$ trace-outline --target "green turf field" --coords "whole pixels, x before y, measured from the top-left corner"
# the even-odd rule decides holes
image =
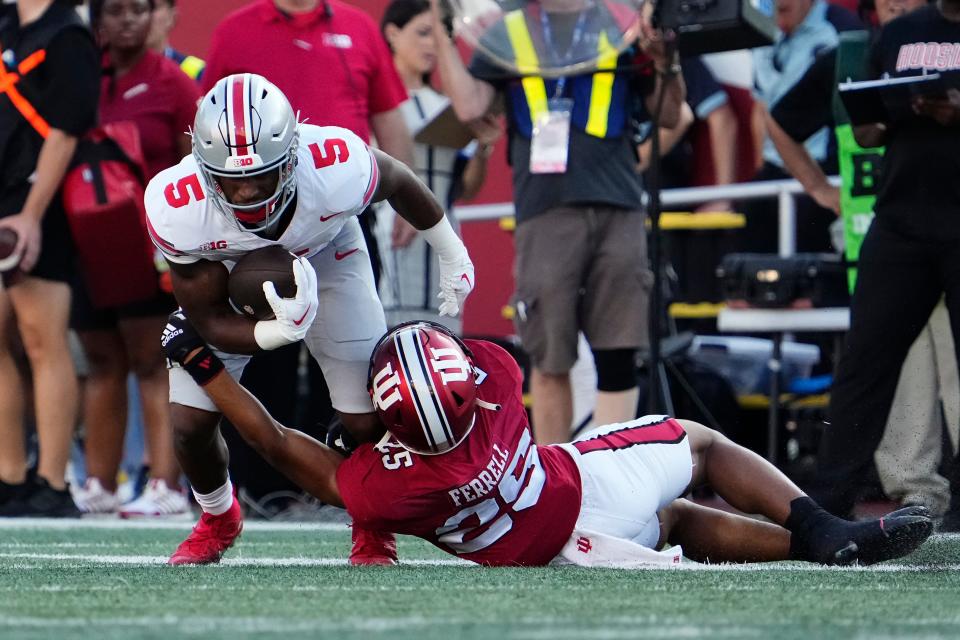
[[[162,564],[190,525],[174,523],[162,528],[121,527],[119,523],[0,522],[0,638],[73,639],[180,638],[405,638],[454,640],[676,638],[829,638],[960,637],[960,536],[936,536],[912,556],[898,563],[863,569],[829,569],[794,563],[732,567],[691,565],[677,570],[616,571],[561,568],[537,569],[487,569],[463,565],[416,540],[402,539],[400,553],[407,567],[350,569],[343,561],[350,547],[348,530],[337,526],[249,524],[242,538],[219,567],[167,567]]]

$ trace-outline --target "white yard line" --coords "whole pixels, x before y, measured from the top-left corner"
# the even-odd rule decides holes
[[[712,565],[687,562],[671,569],[652,567],[640,570],[768,572],[776,571],[793,572],[901,572],[960,571],[960,564],[911,565],[895,563],[880,564],[867,567],[827,567],[813,564],[785,563],[731,565],[721,564]],[[52,561],[64,563],[85,563],[107,565],[152,566],[165,564],[168,556],[91,554],[10,552],[0,552],[0,560],[32,561]],[[225,557],[220,564],[226,566],[304,567],[316,566],[346,566],[347,559],[340,557],[240,557]],[[409,566],[475,566],[470,562],[454,558],[438,558],[434,559],[401,559],[401,564]]]
[[[180,530],[189,531],[193,526],[196,520],[125,520],[117,518],[93,518],[71,519],[41,518],[0,518],[0,530],[12,530],[33,529],[56,530],[88,529],[109,530],[138,529]],[[345,523],[319,522],[283,522],[244,520],[244,531],[281,532],[338,531],[349,532],[349,525]]]
[[[60,562],[145,566],[166,564],[168,556],[80,554],[54,553],[16,553],[0,552],[0,559],[23,560],[50,560]],[[226,557],[219,564],[223,566],[257,566],[294,567],[347,565],[347,559],[342,557],[335,558],[325,557],[312,558],[308,557],[255,557],[251,558],[237,557]],[[402,564],[414,566],[474,566],[472,563],[454,558],[444,558],[440,559],[416,559],[404,560]]]

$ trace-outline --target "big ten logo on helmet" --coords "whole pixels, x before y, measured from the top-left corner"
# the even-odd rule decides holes
[[[198,249],[200,251],[207,251],[222,250],[227,248],[228,244],[226,240],[218,240],[216,241],[206,242],[200,245]]]
[[[255,160],[253,156],[244,156],[242,157],[233,157],[229,158],[227,162],[234,168],[238,168],[253,167]]]

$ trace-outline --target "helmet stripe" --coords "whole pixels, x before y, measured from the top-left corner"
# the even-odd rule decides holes
[[[244,86],[249,84],[249,74],[236,75],[232,82],[232,96],[229,104],[232,108],[232,116],[229,121],[235,138],[234,154],[239,155],[248,155],[249,151],[248,144],[248,132],[246,99],[247,93]]]
[[[440,401],[440,395],[436,387],[435,379],[429,367],[430,358],[428,357],[423,343],[418,336],[414,343],[419,355],[418,362],[422,364],[425,377],[429,385],[429,395],[440,419],[438,424],[442,430],[443,436],[450,446],[454,445],[455,439],[446,414]],[[423,330],[417,327],[414,331],[418,334]]]
[[[422,349],[422,344],[419,338],[420,330],[414,328],[407,331],[403,331],[397,336],[410,367],[412,385],[410,385],[411,395],[415,396],[418,404],[422,409],[421,425],[430,440],[438,445],[445,444],[440,450],[445,450],[454,444],[451,433],[431,376],[427,366],[427,359]]]
[[[256,139],[256,133],[253,129],[253,93],[253,76],[247,74],[246,79],[247,92],[246,101],[246,107],[244,111],[246,122],[245,127],[251,148],[252,153],[257,154]]]
[[[393,339],[396,352],[400,360],[402,367],[402,373],[411,397],[422,430],[431,451],[437,452],[438,448],[432,433],[427,427],[427,421],[424,415],[424,409],[420,398],[416,391],[416,385],[414,381],[414,376],[409,361],[408,354],[400,341],[402,335],[409,332],[403,331],[394,335]]]

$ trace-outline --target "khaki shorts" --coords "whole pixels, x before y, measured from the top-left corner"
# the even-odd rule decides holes
[[[608,207],[583,206],[552,209],[518,225],[515,235],[516,261],[515,325],[525,351],[530,355],[533,365],[546,374],[560,374],[568,372],[577,358],[578,331],[583,331],[593,350],[639,348],[648,345],[648,300],[653,278],[647,263],[644,217],[640,212]]]

